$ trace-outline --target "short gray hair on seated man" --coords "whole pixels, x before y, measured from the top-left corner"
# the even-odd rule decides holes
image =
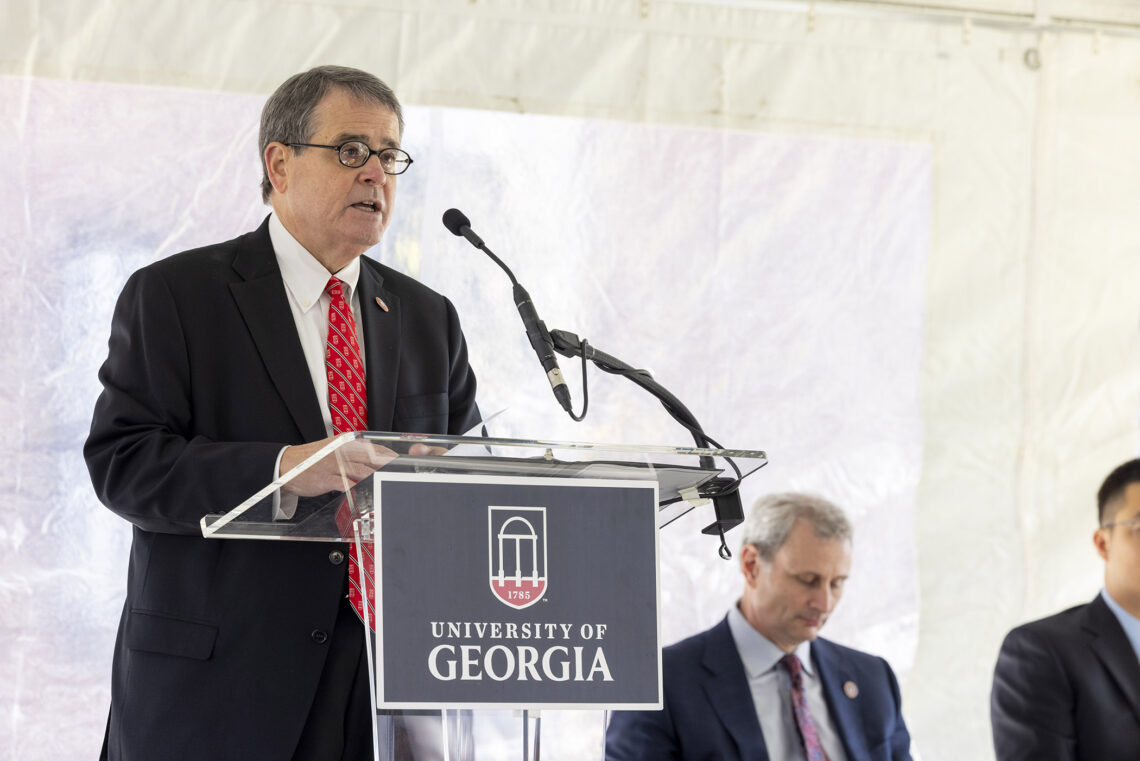
[[[743,524],[741,546],[755,545],[761,558],[766,561],[771,561],[775,554],[786,542],[797,519],[803,519],[809,522],[818,538],[851,541],[853,534],[852,526],[842,509],[824,498],[815,495],[799,493],[779,493],[765,496],[757,500]]]
[[[259,145],[263,174],[261,186],[263,201],[268,202],[272,188],[265,165],[265,151],[270,142],[294,143],[310,141],[313,130],[313,114],[317,105],[330,90],[341,87],[358,100],[387,108],[397,116],[401,137],[404,126],[401,106],[392,89],[382,81],[370,73],[350,67],[325,65],[294,75],[280,85],[264,104],[260,120]]]

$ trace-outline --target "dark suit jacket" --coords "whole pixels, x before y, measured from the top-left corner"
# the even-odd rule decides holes
[[[745,672],[726,618],[713,628],[662,650],[664,703],[663,711],[614,711],[606,736],[606,761],[768,761],[768,755]],[[827,703],[850,761],[888,761],[909,760],[910,737],[900,712],[901,698],[893,672],[885,660],[819,638],[811,644],[812,658],[819,674]],[[847,698],[842,686],[850,680],[858,686],[858,697]]]
[[[198,524],[203,514],[231,509],[270,480],[279,449],[327,436],[265,223],[258,230],[227,242],[176,255],[139,270],[127,281],[114,312],[108,357],[99,374],[104,388],[96,406],[85,456],[98,496],[108,507],[134,524],[126,599],[115,648],[108,740],[109,757],[116,761],[143,759],[290,759],[314,694],[345,587],[346,565],[330,553],[343,544],[203,539]],[[475,383],[456,313],[449,301],[410,278],[363,257],[359,283],[370,423],[372,429],[459,434],[477,422]],[[389,312],[374,303],[382,297]]]
[[[1004,640],[995,669],[991,698],[991,719],[995,752],[1000,761],[1135,761],[1140,758],[1140,663],[1118,620],[1099,595],[1091,602],[1011,630]]]

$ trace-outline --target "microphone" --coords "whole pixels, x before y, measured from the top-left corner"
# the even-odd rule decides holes
[[[469,219],[459,209],[451,208],[444,213],[442,220],[446,228],[454,235],[466,238],[472,245],[481,250],[485,249],[484,241],[471,230]],[[514,276],[508,271],[514,283]],[[500,266],[506,266],[499,262]]]
[[[469,219],[459,209],[451,208],[444,213],[442,219],[444,226],[454,235],[465,238],[475,247],[482,251],[504,270],[512,282],[514,301],[523,323],[528,339],[546,374],[554,395],[564,410],[573,416],[570,394],[556,358],[553,340],[543,321],[539,318],[530,295],[518,281],[509,267],[486,246],[483,241],[471,228]]]

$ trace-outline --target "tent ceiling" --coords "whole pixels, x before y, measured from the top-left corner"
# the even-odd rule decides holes
[[[826,0],[822,2],[775,0],[695,0],[712,4],[748,7],[799,6],[807,7],[814,6],[817,12],[856,12],[915,13],[970,17],[975,19],[1036,26],[1058,26],[1069,25],[1095,27],[1140,34],[1140,3],[1136,0],[939,0],[935,2],[923,2],[919,0]]]

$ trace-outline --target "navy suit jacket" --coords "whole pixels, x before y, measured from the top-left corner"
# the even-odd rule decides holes
[[[1140,661],[1115,616],[1099,595],[1091,602],[1013,629],[1003,641],[995,669],[991,697],[991,721],[996,755],[999,761],[1133,761],[1140,758]]]
[[[660,711],[615,711],[606,732],[606,761],[768,761],[768,755],[745,672],[726,618],[712,628],[663,650],[664,709]],[[811,644],[812,659],[820,677],[826,702],[850,761],[909,761],[910,737],[900,712],[901,698],[895,675],[885,660],[819,638]],[[859,687],[856,698],[846,697],[842,686],[849,680]]]
[[[127,282],[115,308],[107,359],[99,373],[103,387],[84,452],[97,494],[104,504],[134,525],[126,597],[115,646],[107,751],[113,761],[200,759],[289,759],[308,714],[345,592],[344,544],[204,539],[199,531],[202,514],[228,511],[270,481],[280,448],[324,438],[326,433],[265,222],[257,230],[227,242],[176,255],[138,270]],[[363,257],[359,283],[371,429],[458,434],[476,424],[475,383],[455,310],[445,298],[412,279]]]

